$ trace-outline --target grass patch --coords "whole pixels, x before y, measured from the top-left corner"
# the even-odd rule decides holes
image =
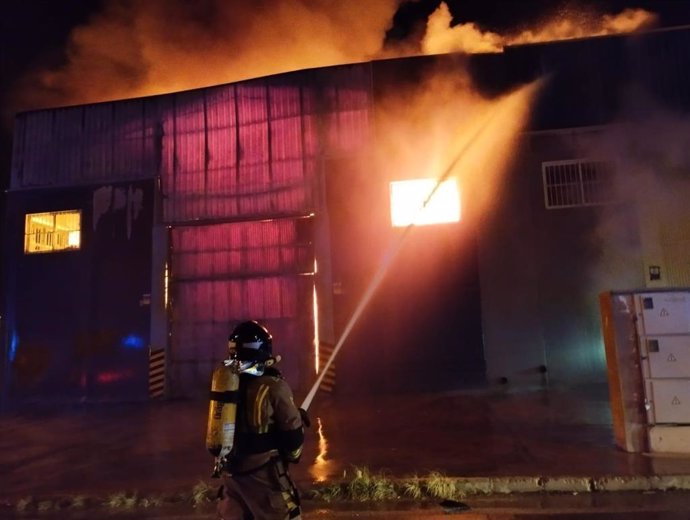
[[[371,474],[367,468],[359,467],[354,467],[354,478],[347,484],[347,489],[349,498],[356,501],[383,501],[398,498],[398,494],[394,484],[391,479],[382,473],[375,474]]]
[[[451,500],[463,498],[468,495],[485,494],[490,491],[485,482],[474,479],[449,477],[439,472],[432,472],[424,476],[415,475],[395,479],[383,472],[373,473],[368,468],[354,466],[344,474],[341,480],[313,484],[311,488],[301,490],[304,499],[327,502],[388,502],[398,500],[428,501]],[[183,506],[196,508],[210,505],[217,497],[217,482],[208,482],[200,480],[190,490],[176,490],[166,494],[154,494],[142,495],[139,491],[127,492],[123,491],[105,496],[94,496],[76,495],[53,499],[28,496],[20,499],[13,505],[17,513],[36,511],[109,509],[115,511],[130,511],[136,508],[147,509],[170,506]]]
[[[402,494],[406,497],[410,498],[414,500],[418,500],[422,499],[424,495],[424,491],[422,482],[420,478],[415,475],[401,483],[402,490]]]
[[[425,483],[425,488],[428,495],[434,498],[451,498],[455,497],[458,491],[455,480],[444,475],[438,472],[431,472]]]
[[[124,492],[119,492],[109,496],[105,502],[108,507],[112,509],[132,509],[137,506],[138,500],[139,500],[137,492],[132,493]]]
[[[52,510],[54,507],[54,502],[51,500],[42,500],[38,502],[37,506],[37,510],[40,512],[46,512]]]
[[[82,509],[86,507],[88,503],[88,499],[89,498],[84,495],[78,495],[71,498],[69,507],[75,509]]]
[[[191,499],[194,506],[196,507],[202,504],[210,502],[215,498],[217,494],[217,490],[213,488],[207,483],[203,481],[199,481],[194,487],[192,491]]]
[[[419,501],[426,501],[462,498],[469,494],[478,494],[484,490],[462,478],[455,478],[449,477],[439,472],[432,472],[423,477],[416,475],[404,478],[393,479],[382,473],[373,473],[363,467],[354,467],[347,479],[349,473],[344,473],[345,478],[339,483],[316,485],[306,496],[315,500],[322,500],[328,502],[338,500],[346,501],[371,502],[379,502],[404,499]]]
[[[154,496],[142,497],[139,501],[139,506],[146,508],[154,508],[163,506],[166,502],[165,497],[160,495],[152,495]]]
[[[311,489],[306,493],[306,497],[317,500],[322,500],[326,502],[331,502],[343,498],[346,494],[343,485],[339,483],[324,485]]]
[[[34,504],[34,500],[31,496],[27,496],[22,498],[18,500],[15,506],[15,510],[18,512],[25,512],[29,510]]]

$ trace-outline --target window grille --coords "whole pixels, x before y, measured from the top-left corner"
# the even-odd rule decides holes
[[[551,209],[588,206],[606,204],[614,201],[614,183],[615,169],[613,163],[609,161],[579,159],[581,160],[551,161],[542,163],[542,167],[545,203],[546,209]]]
[[[25,218],[25,229],[24,252],[28,254],[33,253],[40,253],[79,249],[81,240],[80,224],[81,214],[80,210],[27,214]]]

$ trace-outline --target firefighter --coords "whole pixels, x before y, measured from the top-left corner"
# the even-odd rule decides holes
[[[224,520],[283,520],[300,518],[299,494],[289,474],[288,465],[299,461],[304,441],[304,425],[307,421],[306,414],[295,406],[291,389],[274,365],[280,359],[272,354],[272,336],[266,328],[254,320],[238,324],[229,337],[230,357],[238,362],[240,378],[234,441],[232,452],[223,460],[222,486],[219,495],[218,514]]]

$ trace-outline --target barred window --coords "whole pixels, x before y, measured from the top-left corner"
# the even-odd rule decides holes
[[[80,248],[81,234],[80,226],[81,214],[79,210],[27,214],[25,218],[25,231],[24,250],[25,254],[52,252],[63,250],[72,250]]]
[[[614,200],[614,181],[615,171],[614,164],[609,161],[579,159],[581,160],[551,161],[542,163],[542,167],[545,203],[546,209],[551,209],[598,205],[609,203]]]

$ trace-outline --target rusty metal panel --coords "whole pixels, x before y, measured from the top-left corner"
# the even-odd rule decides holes
[[[14,132],[12,143],[12,152],[10,168],[9,187],[19,186],[23,178],[23,164],[25,160],[25,136],[27,128],[27,119],[22,117],[16,117],[14,125]]]
[[[23,123],[16,126],[14,141],[23,143],[22,154],[13,156],[13,171],[11,189],[24,187],[39,186],[44,183],[44,179],[52,170],[54,160],[52,142],[52,129],[54,117],[54,111],[41,111],[36,113],[20,115],[17,119]]]
[[[238,192],[238,167],[237,113],[234,88],[223,87],[209,90],[206,97],[207,115],[207,147],[208,155],[207,159],[208,169],[207,174],[206,213],[209,218],[216,218],[237,214],[236,198],[232,196]]]
[[[267,87],[259,82],[254,82],[247,84],[241,84],[237,86],[239,145],[241,151],[239,161],[239,175],[243,186],[254,195],[242,197],[238,200],[240,214],[270,214],[272,206],[271,202],[272,198],[269,192],[271,181],[270,173],[268,108]]]
[[[370,68],[367,64],[337,68],[317,74],[307,71],[170,95],[25,113],[18,116],[12,172],[12,189],[45,186],[59,186],[151,178],[161,173],[164,220],[169,223],[218,218],[249,218],[304,214],[313,211],[318,158],[329,150],[334,153],[353,151],[370,141]]]
[[[114,182],[153,178],[156,172],[158,150],[156,129],[158,124],[157,100],[134,100],[52,109],[18,114],[14,135],[15,145],[10,189],[69,186],[100,182]]]
[[[175,210],[182,220],[188,220],[205,214],[205,204],[204,195],[206,191],[206,176],[205,103],[203,91],[196,91],[191,93],[181,93],[176,96],[173,129],[174,165],[172,182],[174,187],[175,193],[179,195],[178,200],[184,199],[185,203],[178,206]]]
[[[351,153],[367,145],[372,137],[372,124],[370,119],[373,102],[371,85],[372,79],[371,64],[356,64],[331,69],[325,72],[324,100],[326,109],[327,142],[330,154]]]
[[[175,109],[163,117],[162,178],[165,222],[180,223],[202,219],[227,218],[249,218],[307,214],[313,210],[313,187],[317,171],[317,162],[312,159],[319,151],[317,114],[304,114],[305,109],[315,112],[317,88],[304,86],[293,79],[256,80],[178,95],[175,99]]]
[[[318,109],[320,93],[313,80],[308,84],[304,84],[301,88],[302,128],[303,149],[305,157],[312,158],[321,154],[321,143],[319,131],[319,113]]]
[[[150,178],[157,174],[159,156],[160,152],[159,147],[160,132],[159,123],[161,108],[169,98],[162,97],[158,98],[125,100],[113,105],[113,124],[112,145],[114,152],[112,158],[112,177],[122,179]]]
[[[114,129],[113,118],[114,104],[99,104],[83,107],[81,131],[81,146],[85,153],[79,155],[81,162],[80,169],[65,172],[65,177],[69,178],[70,174],[79,176],[76,180],[80,182],[95,179],[107,179],[113,177],[113,155],[115,155],[113,135]],[[75,150],[70,150],[73,154]]]
[[[82,182],[82,156],[88,152],[82,148],[84,107],[66,108],[56,110],[53,128],[53,138],[52,143],[55,162],[53,177],[57,183],[63,185],[74,179],[77,183]]]

